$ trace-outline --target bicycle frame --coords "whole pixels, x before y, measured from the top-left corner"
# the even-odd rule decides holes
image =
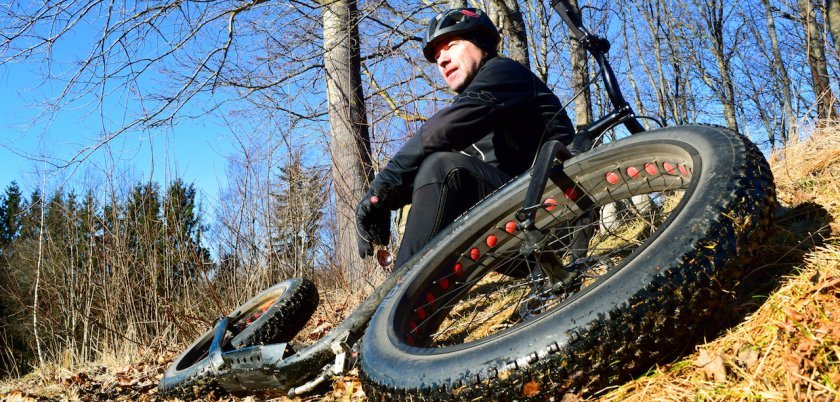
[[[619,87],[617,79],[611,66],[606,57],[610,47],[609,41],[604,38],[593,35],[584,28],[579,14],[575,12],[568,0],[553,0],[551,5],[559,14],[569,28],[573,37],[592,55],[602,72],[604,88],[613,106],[613,111],[580,130],[577,135],[585,135],[590,139],[596,138],[609,129],[618,124],[624,124],[631,134],[642,133],[646,129],[641,125],[631,107],[624,97]]]

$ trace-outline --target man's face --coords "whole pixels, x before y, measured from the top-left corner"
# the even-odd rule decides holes
[[[485,55],[484,51],[471,42],[456,36],[441,41],[435,48],[435,58],[439,71],[446,82],[449,88],[458,93],[462,92],[471,81],[477,72]]]

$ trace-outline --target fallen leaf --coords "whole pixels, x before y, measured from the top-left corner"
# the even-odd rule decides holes
[[[697,358],[694,363],[701,371],[707,379],[713,379],[717,382],[724,382],[726,379],[726,370],[723,359],[719,355],[711,353],[704,349],[701,349]]]
[[[583,400],[578,396],[574,394],[568,393],[566,394],[565,394],[561,400],[561,402],[582,402]]]
[[[15,402],[33,402],[37,399],[25,394],[22,391],[16,390],[4,395],[0,395],[4,401]]]
[[[748,345],[740,349],[737,355],[737,361],[742,364],[745,368],[749,369],[753,367],[758,361],[760,354],[757,350]]]
[[[785,308],[785,314],[792,319],[796,321],[802,321],[805,317],[803,314],[791,308],[787,308],[786,310]]]
[[[88,375],[84,373],[80,373],[73,375],[70,379],[70,383],[82,386],[90,382],[90,377],[86,376]]]
[[[540,385],[535,381],[530,381],[523,386],[522,395],[526,397],[534,397],[540,393]]]

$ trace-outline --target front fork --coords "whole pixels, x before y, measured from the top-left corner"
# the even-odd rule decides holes
[[[531,282],[534,292],[545,290],[540,284],[547,278],[551,290],[567,287],[575,278],[577,273],[566,270],[561,256],[554,252],[540,252],[545,245],[547,233],[536,227],[535,222],[537,210],[549,206],[542,201],[542,199],[550,172],[562,169],[562,161],[569,159],[573,155],[561,142],[554,140],[550,140],[541,147],[534,165],[522,210],[516,213],[517,227],[523,235],[524,240],[521,251],[526,255],[534,257],[533,263],[539,266],[541,270],[531,269],[532,280]],[[543,274],[545,278],[536,278]]]

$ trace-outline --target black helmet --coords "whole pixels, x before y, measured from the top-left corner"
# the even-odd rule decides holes
[[[500,40],[500,35],[494,25],[483,11],[473,8],[456,8],[440,13],[429,22],[427,30],[423,39],[423,52],[426,59],[430,62],[435,62],[434,49],[438,42],[443,38],[451,34],[458,34],[469,40],[473,41],[479,48],[491,54],[495,54],[497,46]]]

